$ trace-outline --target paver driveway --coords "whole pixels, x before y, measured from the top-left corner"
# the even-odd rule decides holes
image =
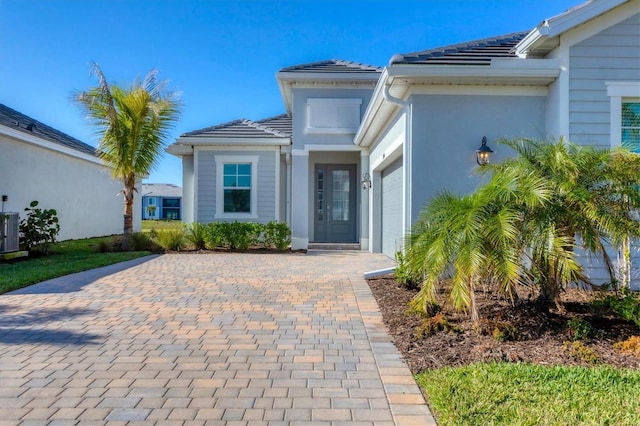
[[[96,272],[66,277],[0,296],[0,424],[228,424],[250,425],[309,424],[390,425],[435,424],[412,377],[385,330],[377,306],[361,273],[391,265],[385,256],[358,252],[312,252],[304,254],[174,254],[157,257],[116,273],[96,279]]]

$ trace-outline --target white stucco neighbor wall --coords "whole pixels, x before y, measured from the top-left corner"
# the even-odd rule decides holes
[[[22,219],[25,215],[24,210],[33,200],[39,201],[39,207],[56,209],[61,227],[58,240],[77,239],[122,233],[124,208],[120,182],[112,179],[108,169],[101,165],[98,160],[89,156],[44,140],[24,141],[7,134],[0,127],[0,195],[8,195],[8,201],[5,205],[5,211],[19,212]],[[139,232],[141,225],[141,198],[139,194],[134,200],[134,230]]]

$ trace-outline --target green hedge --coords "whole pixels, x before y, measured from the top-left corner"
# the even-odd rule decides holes
[[[246,250],[250,248],[286,250],[289,247],[291,239],[291,232],[287,224],[273,221],[266,224],[247,222],[239,222],[216,222],[201,226],[205,227],[202,233],[206,248],[211,249],[225,248],[233,250]]]
[[[259,249],[273,249],[284,251],[289,247],[291,240],[291,232],[287,224],[274,221],[265,224],[249,222],[216,222],[208,224],[195,223],[168,229],[154,230],[149,233],[152,240],[166,250],[179,251],[188,248],[199,250],[208,250],[223,249],[238,250]]]

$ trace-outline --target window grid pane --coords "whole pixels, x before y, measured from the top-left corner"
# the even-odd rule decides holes
[[[251,213],[251,180],[252,167],[251,163],[226,163],[223,167],[223,179],[224,201],[223,211],[226,213]]]
[[[622,120],[621,127],[622,141],[622,146],[627,148],[633,152],[640,153],[640,102],[622,102]]]

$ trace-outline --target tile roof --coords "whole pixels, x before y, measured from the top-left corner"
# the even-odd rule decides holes
[[[213,126],[193,131],[182,134],[181,137],[203,137],[226,138],[289,138],[292,133],[292,120],[290,116],[284,114],[257,121],[253,121],[246,119],[239,119]]]
[[[143,183],[141,189],[141,196],[149,196],[172,197],[182,197],[182,188],[174,184],[169,184]]]
[[[321,61],[291,66],[281,69],[280,72],[302,72],[325,73],[381,73],[381,68],[380,67],[359,63],[335,59]]]
[[[503,58],[516,57],[514,48],[530,31],[525,31],[463,43],[406,54],[397,54],[392,57],[389,64],[391,65],[402,64],[422,64],[445,65],[490,65],[491,58]]]
[[[83,142],[32,118],[2,104],[0,104],[0,124],[5,126],[40,138],[81,152],[89,155],[96,156],[96,149],[93,147]]]

